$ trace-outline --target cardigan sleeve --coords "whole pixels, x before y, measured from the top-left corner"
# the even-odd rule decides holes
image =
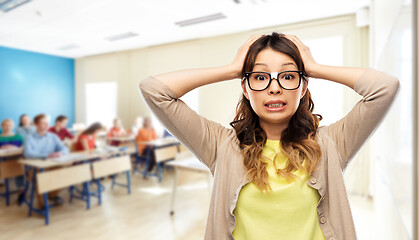
[[[142,96],[149,108],[156,116],[171,134],[175,137],[193,153],[202,162],[214,173],[218,145],[228,134],[229,129],[216,122],[210,120],[200,115],[190,108],[185,102],[178,98],[170,88],[161,81],[153,76],[149,76],[141,81],[139,85],[139,89]]]
[[[331,139],[335,141],[340,158],[340,163],[342,170],[346,167],[349,161],[354,157],[361,147],[369,138],[379,125],[385,116],[392,104],[399,90],[400,82],[397,78],[384,72],[370,68],[366,68],[368,69],[360,75],[354,86],[355,91],[363,97],[357,102],[348,114],[341,119],[327,126],[321,127]]]

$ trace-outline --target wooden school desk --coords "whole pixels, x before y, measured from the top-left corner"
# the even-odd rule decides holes
[[[128,135],[128,136],[112,137],[107,138],[107,139],[112,141],[127,142],[131,142],[135,141],[135,136],[133,135]]]
[[[4,197],[6,200],[6,206],[10,205],[10,195],[20,192],[18,190],[14,191],[10,191],[9,184],[9,179],[24,175],[23,169],[21,165],[17,163],[17,158],[23,154],[23,148],[11,148],[9,149],[4,149],[0,150],[0,179],[4,180],[5,189],[5,193],[0,193],[0,197]]]
[[[90,181],[92,176],[89,169],[89,174],[90,178],[88,179],[82,178],[83,182],[71,182],[73,177],[65,172],[65,168],[71,169],[72,172],[75,164],[87,165],[82,163],[90,163],[90,160],[97,159],[105,159],[117,155],[125,154],[128,152],[116,150],[118,151],[96,151],[90,152],[86,151],[69,153],[69,154],[58,158],[44,159],[24,159],[17,161],[25,166],[25,174],[27,177],[25,183],[25,193],[24,202],[29,208],[28,214],[30,217],[33,211],[45,217],[45,223],[49,224],[49,207],[47,199],[47,192],[43,192],[44,196],[45,209],[38,209],[34,207],[35,185],[37,182],[37,172],[43,173],[47,169],[60,167],[60,176],[63,176],[67,179],[59,179],[65,185],[68,181],[68,187],[79,183],[83,183],[87,189],[81,193],[82,195],[78,198],[87,202],[87,208],[90,209],[90,202],[89,198],[91,194],[88,189],[87,181]],[[32,170],[32,179],[30,182],[28,172]],[[26,197],[28,192],[30,196],[29,201]],[[125,149],[131,151],[133,149]],[[129,178],[129,170],[127,176]],[[85,168],[84,170],[83,174],[85,174]]]
[[[161,163],[165,161],[174,159],[176,153],[180,151],[179,147],[180,143],[176,138],[172,137],[164,137],[166,138],[155,139],[157,140],[137,142],[137,144],[142,144],[153,147],[153,151],[155,151],[156,160],[156,164],[158,168],[158,174],[153,173],[151,172],[147,172],[148,167],[150,163],[151,150],[149,147],[146,153],[145,161],[146,163],[143,171],[138,170],[138,161],[135,165],[134,170],[140,172],[145,179],[148,176],[157,176],[160,183],[162,179],[162,170]],[[174,146],[176,146],[176,151],[172,151]],[[168,151],[159,151],[164,149]],[[142,153],[138,153],[139,156]]]

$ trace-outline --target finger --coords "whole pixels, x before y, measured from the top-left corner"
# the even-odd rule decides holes
[[[250,42],[254,42],[255,41],[261,37],[261,35],[255,35],[257,36],[252,36],[251,39],[250,37],[248,41]]]
[[[252,44],[263,35],[258,35],[256,36],[252,36],[246,41],[244,45],[246,46],[246,47],[251,45]]]
[[[288,35],[291,39],[299,45],[303,47],[306,47],[298,37],[294,35]]]
[[[305,47],[305,46],[301,40],[297,37],[295,36],[296,41],[301,45],[304,47]]]
[[[299,43],[295,38],[293,35],[285,35],[285,37],[286,37],[290,40],[294,42],[295,44],[299,44]]]

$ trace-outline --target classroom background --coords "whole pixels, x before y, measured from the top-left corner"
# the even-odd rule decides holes
[[[418,204],[418,45],[418,6],[416,0],[277,1],[263,0],[198,1],[58,0],[0,0],[0,121],[2,125],[0,141],[19,133],[23,137],[12,140],[15,147],[0,148],[0,239],[202,239],[205,229],[213,177],[190,151],[171,135],[149,110],[141,96],[138,87],[139,82],[149,76],[182,69],[220,66],[231,62],[242,44],[252,35],[279,32],[296,35],[310,48],[315,60],[322,64],[340,66],[369,67],[387,72],[400,80],[400,92],[383,122],[343,173],[357,232],[359,239],[402,240],[419,239]],[[202,116],[228,127],[234,116],[237,103],[242,92],[238,79],[200,87],[180,98]],[[348,87],[320,79],[312,79],[309,86],[315,106],[315,112],[325,117],[319,125],[329,125],[346,115],[361,97]],[[49,138],[47,143],[25,135],[40,132]],[[53,160],[49,153],[57,153]]]

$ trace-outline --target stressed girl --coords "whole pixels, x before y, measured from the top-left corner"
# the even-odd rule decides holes
[[[345,240],[356,239],[356,234],[342,175],[343,170],[378,126],[390,107],[399,89],[399,80],[393,76],[371,68],[329,66],[316,63],[308,48],[296,36],[273,33],[269,35],[252,36],[240,48],[232,63],[224,66],[176,71],[148,77],[140,82],[139,89],[148,106],[170,132],[208,167],[214,177],[214,181],[205,235],[205,239],[260,239],[311,240],[324,239],[333,240],[340,239]],[[241,86],[242,92],[230,128],[201,116],[190,108],[179,98],[188,92],[201,86],[231,80]],[[352,89],[362,97],[343,118],[327,126],[319,126],[322,116],[313,112],[314,106],[309,89],[309,82],[314,85],[317,78],[342,84]]]

